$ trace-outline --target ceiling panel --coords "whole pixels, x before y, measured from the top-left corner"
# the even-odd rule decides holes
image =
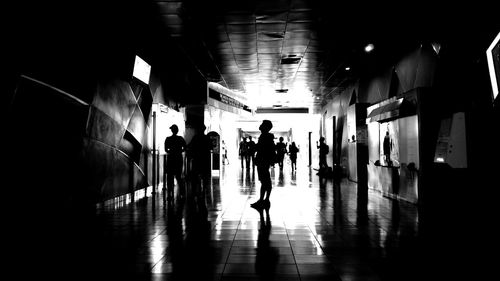
[[[346,5],[333,1],[287,0],[205,0],[202,5],[187,1],[155,1],[156,12],[161,22],[166,28],[168,36],[172,37],[185,51],[205,78],[219,76],[223,79],[222,85],[233,90],[243,91],[252,89],[252,93],[246,95],[248,99],[260,97],[260,93],[274,92],[278,87],[289,87],[289,96],[294,94],[294,86],[299,93],[306,89],[311,89],[311,103],[317,106],[337,94],[355,79],[355,75],[361,73],[342,71],[347,64],[356,70],[356,64],[365,66],[376,59],[367,59],[368,55],[363,52],[364,45],[371,40],[393,42],[392,38],[385,33],[392,33],[387,27],[383,38],[376,38],[381,25],[372,24],[353,9],[345,10]],[[282,99],[285,106],[301,106],[293,103],[293,99]],[[373,9],[370,19],[377,19],[377,11]],[[387,49],[380,53],[391,54],[391,49]],[[377,46],[392,46],[386,43]]]

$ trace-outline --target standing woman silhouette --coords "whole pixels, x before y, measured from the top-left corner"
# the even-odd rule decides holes
[[[271,165],[273,165],[276,158],[276,154],[274,140],[274,135],[269,132],[273,126],[271,120],[263,120],[262,124],[259,127],[261,134],[256,145],[256,155],[255,159],[259,180],[261,183],[260,196],[259,200],[251,204],[251,206],[258,209],[270,207],[270,202],[269,200],[272,188],[272,183],[270,173],[270,169]]]

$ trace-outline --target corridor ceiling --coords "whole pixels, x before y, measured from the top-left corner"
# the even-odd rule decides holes
[[[404,14],[395,7],[375,6],[360,8],[358,3],[346,4],[339,1],[284,0],[170,1],[154,0],[155,10],[161,25],[187,55],[207,81],[214,82],[241,94],[252,105],[258,107],[319,107],[375,67],[392,63],[399,53],[421,44],[419,34],[422,30],[413,28],[427,26],[426,24],[415,24],[422,16],[416,17],[417,13],[408,8]],[[374,44],[374,50],[368,54],[364,49],[367,44]]]
[[[7,58],[13,58],[15,71],[39,72],[39,79],[50,81],[60,79],[63,85],[79,84],[82,100],[92,100],[89,75],[98,71],[105,73],[107,68],[126,69],[120,60],[123,52],[148,53],[144,58],[151,58],[151,53],[161,56],[160,62],[171,86],[176,83],[193,84],[206,81],[217,83],[231,90],[247,105],[267,112],[274,109],[317,109],[358,81],[364,81],[378,71],[392,67],[406,54],[422,45],[437,42],[442,45],[441,53],[446,53],[452,44],[461,57],[474,45],[483,46],[470,38],[477,33],[480,20],[471,21],[471,15],[484,15],[481,19],[489,19],[495,23],[487,25],[494,29],[498,26],[497,17],[488,16],[470,6],[439,7],[435,1],[408,1],[401,5],[331,0],[180,0],[86,1],[81,3],[49,0],[45,1],[19,1],[15,3],[8,30],[13,39],[5,39],[11,51]],[[187,90],[179,86],[170,92],[182,96]],[[204,79],[189,80],[194,69]],[[374,44],[373,52],[364,52],[367,44]],[[446,43],[445,38],[454,38]],[[45,71],[49,66],[54,71]],[[488,44],[493,40],[486,37]]]

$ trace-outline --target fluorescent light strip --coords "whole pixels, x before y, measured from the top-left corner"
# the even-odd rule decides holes
[[[493,61],[493,56],[492,51],[493,49],[499,41],[500,39],[500,31],[499,33],[494,40],[487,50],[486,53],[488,65],[492,87],[493,93],[493,100],[495,100],[499,92],[497,78],[495,73],[495,69]]]

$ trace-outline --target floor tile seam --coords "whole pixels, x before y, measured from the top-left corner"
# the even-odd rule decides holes
[[[323,246],[318,239],[316,234],[311,230],[310,225],[308,225],[308,227],[311,232],[316,240],[317,243],[326,257],[329,262],[330,265],[335,265],[335,261],[332,259],[330,255],[327,255],[325,250]],[[333,270],[338,277],[340,278],[340,275],[338,271],[334,268],[333,269]],[[342,236],[341,234],[340,237],[343,241],[346,241]]]
[[[223,276],[229,261],[229,258],[231,254],[231,251],[235,242],[239,227],[240,227],[243,216],[245,212],[245,208],[249,208],[247,206],[251,195],[248,195],[244,205],[245,206],[243,211],[242,211],[238,222],[238,226],[236,228],[229,250],[229,252],[224,263],[224,267],[223,267],[220,280],[222,280],[222,276]]]
[[[324,213],[323,215],[320,209],[316,208],[316,210],[328,225],[332,226],[325,217]],[[369,235],[369,241],[374,244],[377,245],[379,244],[379,241],[371,235]],[[388,230],[384,229],[381,225],[374,222],[373,221],[372,219],[368,219],[372,224],[378,227],[385,232],[388,232]],[[310,231],[314,234],[313,235],[317,241],[321,248],[323,252],[324,252],[323,248],[316,235],[314,232]],[[339,238],[346,242],[350,241],[348,240],[345,237],[344,239],[344,235],[340,234]],[[348,207],[354,212],[356,212],[356,209],[352,207]],[[351,223],[348,219],[347,222],[348,223],[353,226],[355,226],[355,224]],[[331,260],[329,257],[328,259],[331,261]]]
[[[343,234],[342,233],[338,233],[340,238],[343,241],[347,242],[350,240],[345,239]],[[373,239],[376,239],[372,237],[371,238],[371,234],[369,240],[374,243],[377,243],[377,241]],[[357,228],[354,223],[349,222],[349,220],[345,221],[352,226]],[[334,227],[334,225],[330,224],[326,218],[325,220],[327,225]],[[377,224],[374,223],[374,225],[376,225],[381,229],[385,231],[383,232],[387,232],[386,230],[381,227]],[[318,242],[319,244],[319,241],[315,233],[311,231],[313,234],[315,238]],[[335,230],[333,231],[337,232],[339,231]],[[318,212],[321,214],[321,213],[319,210]]]
[[[285,220],[284,224],[285,230],[290,247],[293,259],[297,272],[297,274],[299,278],[299,280],[302,280],[297,262],[293,248],[293,246],[289,236],[289,232]]]
[[[328,219],[325,218],[325,214],[324,216],[316,207],[316,209],[322,218],[323,218],[327,225],[331,226],[336,234],[338,234],[340,238],[344,241],[346,240],[341,236],[344,236],[340,233],[338,233],[338,230],[335,230],[335,225],[333,225],[330,223],[329,223]],[[310,225],[308,225],[308,227],[315,238],[318,242],[319,244],[319,241],[314,233],[310,228]],[[354,224],[350,222],[348,221],[350,220],[346,220],[344,221],[350,225],[350,226],[354,226]]]
[[[387,233],[390,231],[389,229],[385,227],[380,223],[375,222],[373,218],[375,216],[370,216],[372,217],[371,219],[369,215],[368,217],[368,221],[369,221],[380,229]],[[373,196],[370,197],[368,198],[369,202],[371,197],[371,199],[372,203],[376,203],[374,198],[372,197],[374,196],[380,199],[387,200],[387,201],[390,199],[385,198],[382,194],[378,193],[368,194]],[[378,214],[377,212],[377,218],[381,218],[384,220],[391,221],[392,223],[393,219],[389,217],[384,215],[379,212]],[[378,241],[371,241],[376,243]],[[374,239],[369,239],[372,240]]]

